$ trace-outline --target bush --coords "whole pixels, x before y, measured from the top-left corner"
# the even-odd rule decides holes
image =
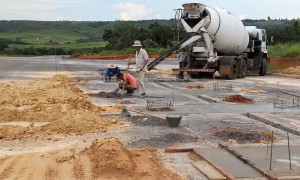
[[[278,44],[271,46],[269,46],[269,54],[273,56],[286,57],[295,57],[300,56],[300,43],[287,43],[283,44]]]

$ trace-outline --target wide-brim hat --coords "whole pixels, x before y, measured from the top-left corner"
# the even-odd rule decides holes
[[[114,68],[117,67],[113,64],[110,64],[109,63],[108,68]]]
[[[137,40],[135,41],[134,42],[134,43],[132,47],[142,47],[141,41]]]

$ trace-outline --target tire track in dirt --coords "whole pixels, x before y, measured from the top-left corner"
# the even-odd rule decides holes
[[[3,162],[0,167],[0,177],[4,179],[5,178],[11,177],[10,176],[13,172],[13,170],[17,162],[20,157],[10,157],[3,160]]]
[[[38,152],[26,154],[10,156],[4,158],[0,158],[0,179],[11,179],[34,180],[47,179],[45,180],[68,179],[142,179],[164,179],[168,180],[175,179],[182,179],[179,175],[165,168],[160,162],[155,159],[153,149],[141,148],[126,148],[117,138],[110,138],[102,140],[95,140],[92,144],[92,146],[83,150],[77,148],[67,149],[45,152]]]
[[[29,171],[28,170],[27,162],[30,161],[31,157],[32,156],[19,156],[21,157],[17,159],[15,165],[11,170],[12,172],[10,176],[9,175],[9,179],[23,179],[24,177],[25,172]],[[27,163],[24,163],[25,162]]]
[[[53,165],[49,165],[46,170],[45,175],[45,179],[48,180],[53,180],[58,179],[59,175],[58,177],[59,171],[58,173],[57,165],[56,167]]]
[[[87,160],[89,162],[90,160],[86,158],[78,158],[80,159],[76,159],[73,164],[73,172],[76,180],[77,179],[89,179],[93,178],[86,172],[90,171],[90,167],[86,167],[84,162]]]

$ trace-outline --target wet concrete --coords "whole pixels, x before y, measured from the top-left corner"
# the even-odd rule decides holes
[[[273,147],[271,169],[270,166],[270,159],[271,155],[270,150],[270,144],[267,148],[267,146],[243,147],[233,147],[231,148],[240,154],[246,159],[255,164],[261,169],[264,171],[269,173],[277,177],[283,177],[288,176],[293,177],[294,175],[294,179],[300,179],[300,146],[292,146],[290,147],[291,157],[291,171],[290,169],[289,156],[288,151],[288,147],[287,145],[283,146],[275,146]]]

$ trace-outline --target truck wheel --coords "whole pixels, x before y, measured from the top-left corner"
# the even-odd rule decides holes
[[[239,70],[238,77],[239,78],[245,78],[246,77],[247,67],[247,61],[245,59],[241,59],[240,66],[238,70]]]
[[[227,77],[225,78],[232,80],[236,79],[238,74],[238,68],[239,70],[238,65],[238,63],[236,59],[232,59],[231,64],[229,67],[230,69],[230,74],[225,76]]]
[[[262,61],[259,73],[260,76],[265,76],[267,71],[267,62],[266,58],[263,58]]]

